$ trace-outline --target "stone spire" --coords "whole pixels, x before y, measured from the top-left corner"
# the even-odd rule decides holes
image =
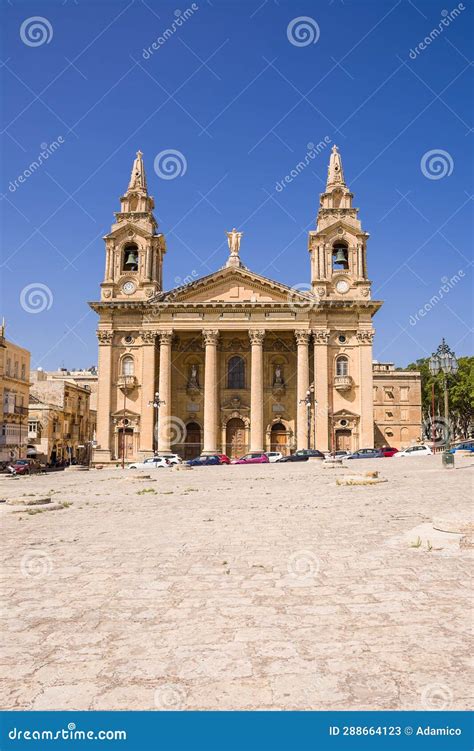
[[[116,213],[117,220],[129,220],[129,213],[139,213],[153,224],[155,230],[157,226],[156,222],[152,214],[154,207],[154,200],[148,193],[145,169],[142,152],[138,149],[133,164],[130,179],[126,193],[120,198],[121,206],[120,212]]]
[[[337,186],[345,186],[345,183],[341,156],[336,145],[333,145],[329,163],[326,190],[328,192],[333,188]]]
[[[147,187],[145,170],[143,160],[143,153],[138,149],[133,165],[127,192],[139,190],[147,192]]]

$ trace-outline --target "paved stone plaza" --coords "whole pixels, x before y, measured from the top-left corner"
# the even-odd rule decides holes
[[[151,481],[131,470],[67,471],[34,478],[0,478],[0,499],[50,497],[56,509],[36,513],[35,506],[0,504],[4,665],[1,693],[3,709],[337,709],[465,709],[470,705],[468,670],[472,622],[469,541],[460,545],[461,535],[433,530],[432,518],[469,514],[473,460],[463,460],[455,470],[442,470],[440,457],[354,461],[345,470],[324,469],[319,462],[284,465],[203,467],[191,471],[155,470]],[[388,482],[371,486],[336,486],[336,477],[377,468]]]

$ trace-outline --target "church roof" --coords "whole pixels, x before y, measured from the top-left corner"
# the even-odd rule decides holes
[[[238,290],[233,299],[237,302],[294,302],[298,300],[303,304],[315,299],[312,294],[286,285],[251,271],[244,267],[231,267],[227,266],[212,273],[168,291],[162,292],[151,298],[150,302],[194,302],[219,301],[228,302],[232,301],[232,290]],[[200,291],[205,291],[205,299],[200,299]]]

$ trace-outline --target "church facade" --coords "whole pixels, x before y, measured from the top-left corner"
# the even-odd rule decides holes
[[[148,191],[142,152],[137,153],[128,187],[110,233],[105,237],[106,255],[100,301],[89,303],[98,316],[99,369],[96,463],[149,457],[155,450],[161,454],[178,453],[184,458],[217,453],[239,456],[249,451],[290,451],[313,446],[321,450],[362,448],[391,443],[390,436],[404,436],[406,445],[420,438],[421,410],[419,373],[406,373],[407,421],[404,434],[396,424],[376,424],[374,420],[374,396],[377,392],[377,379],[385,379],[381,394],[386,393],[387,369],[373,368],[372,352],[374,333],[372,319],[383,303],[372,299],[367,267],[367,238],[345,181],[340,152],[333,146],[325,191],[321,196],[316,228],[308,233],[311,284],[306,292],[253,273],[240,259],[241,231],[228,231],[229,257],[224,267],[205,277],[194,279],[170,291],[164,291],[162,283],[166,243],[153,214],[154,202]],[[403,371],[395,371],[398,379],[391,396],[392,402],[402,391]],[[379,416],[386,417],[382,404],[377,401]]]

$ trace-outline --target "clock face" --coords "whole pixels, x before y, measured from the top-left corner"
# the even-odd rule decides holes
[[[336,288],[337,292],[342,294],[346,293],[349,289],[349,283],[345,280],[341,280],[336,283]]]
[[[123,284],[123,285],[122,289],[125,294],[131,294],[135,291],[136,287],[134,283],[132,281],[128,281]]]

